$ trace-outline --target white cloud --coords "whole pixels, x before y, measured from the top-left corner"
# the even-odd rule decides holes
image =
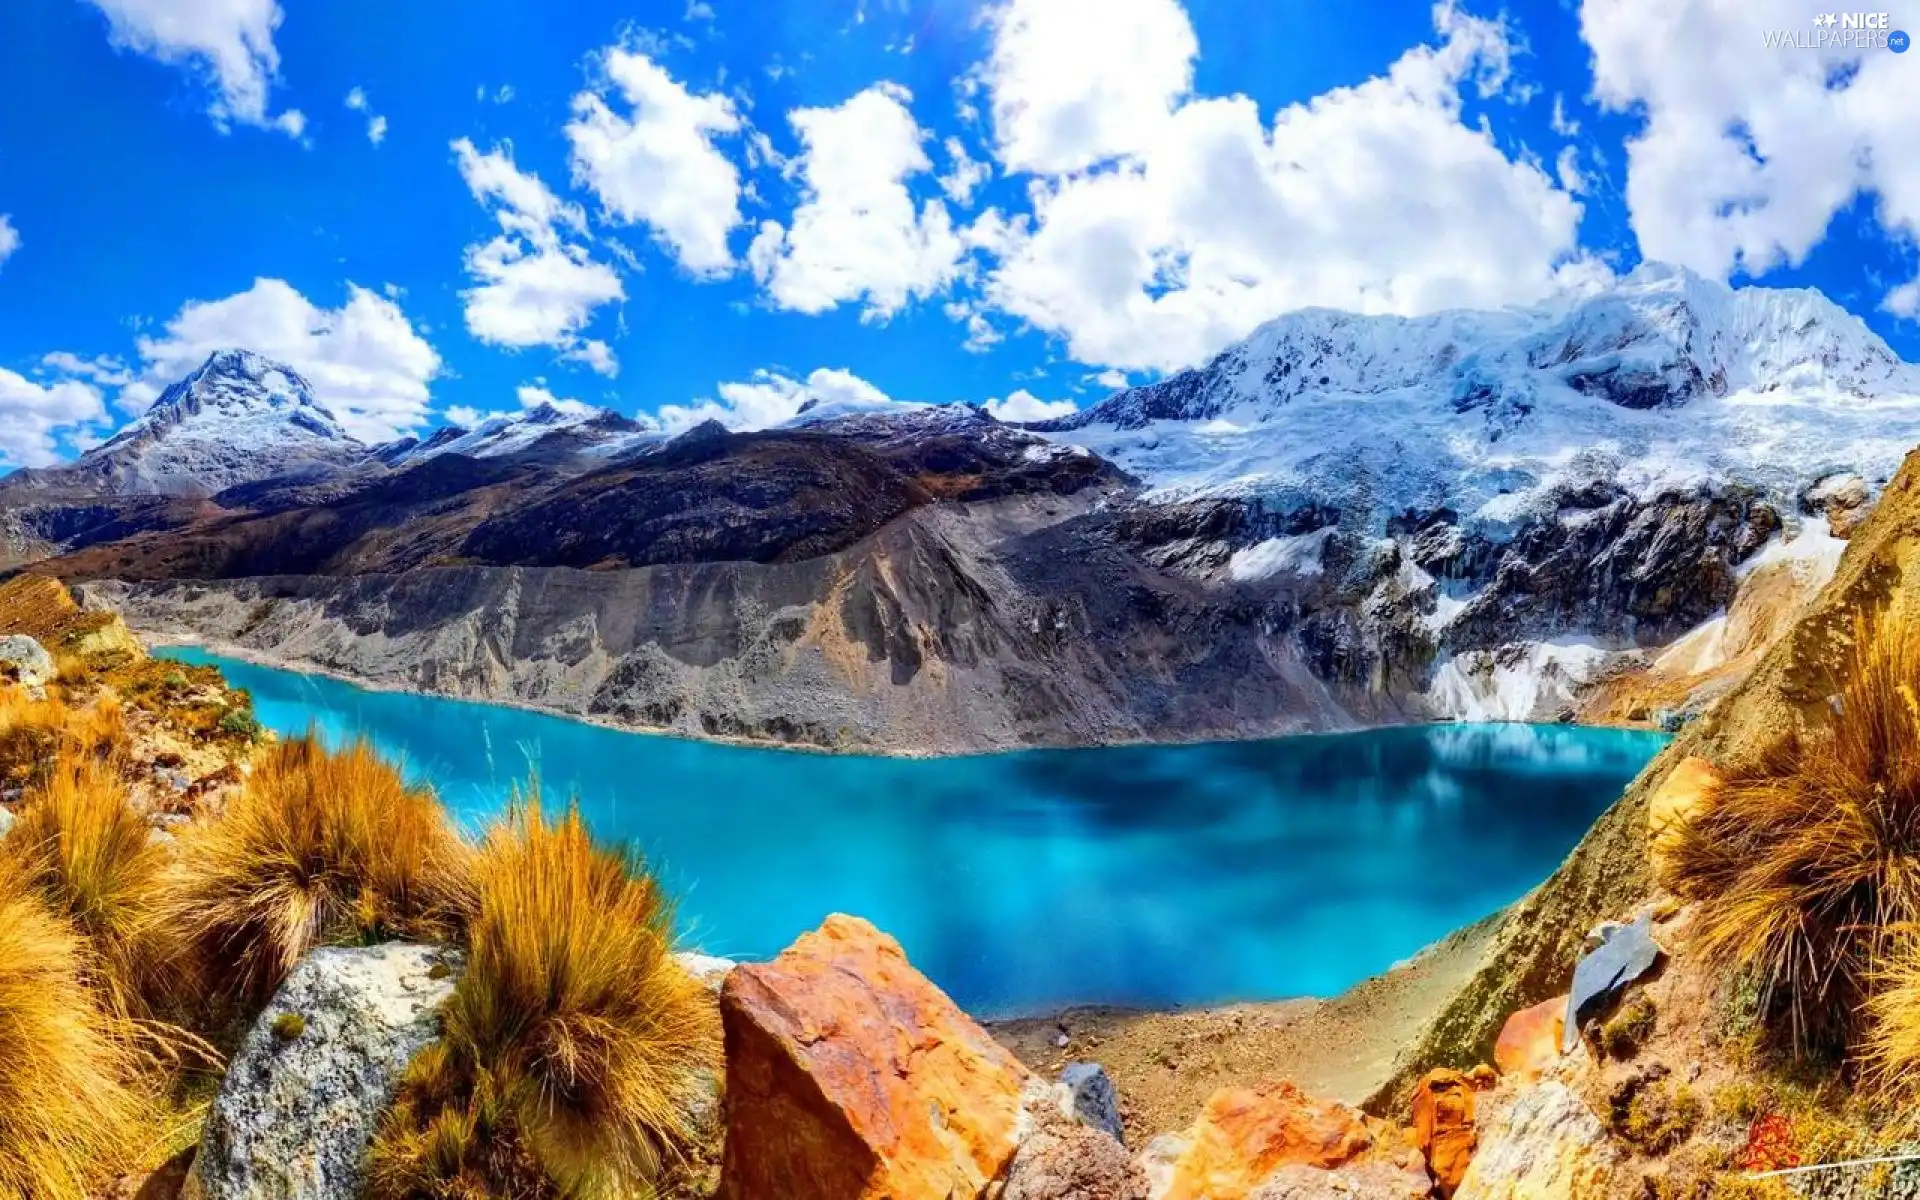
[[[56,441],[61,438],[70,442],[86,425],[103,420],[107,414],[99,389],[88,383],[68,378],[44,385],[0,367],[0,466],[27,467],[54,465],[65,457]]]
[[[612,47],[601,56],[606,88],[576,94],[566,133],[571,143],[574,183],[593,189],[608,217],[629,224],[644,223],[683,266],[698,275],[715,276],[729,273],[734,265],[727,234],[742,223],[740,170],[715,146],[715,138],[739,133],[743,125],[731,99],[721,94],[693,94],[636,47]],[[608,89],[617,90],[628,111],[617,113],[608,101]]]
[[[1571,138],[1579,134],[1581,127],[1579,121],[1570,117],[1566,112],[1563,94],[1555,93],[1550,121],[1553,132],[1559,136]]]
[[[688,0],[682,20],[689,22],[698,21],[712,22],[715,18],[715,11],[711,5],[701,0]]]
[[[1003,399],[990,399],[983,406],[988,413],[999,420],[1007,422],[1033,422],[1069,416],[1078,411],[1078,405],[1071,399],[1048,401],[1042,400],[1022,388]]]
[[[285,281],[262,278],[245,291],[216,301],[190,301],[155,335],[140,336],[136,343],[141,362],[138,378],[122,391],[117,404],[128,412],[144,411],[165,387],[199,367],[215,350],[245,348],[292,366],[310,381],[318,398],[353,436],[369,442],[388,440],[418,428],[428,416],[429,384],[440,371],[441,359],[393,301],[375,291],[349,284],[347,302],[336,310],[317,306]]]
[[[469,406],[452,406],[445,411],[446,419],[451,423],[471,430],[487,421],[512,416],[546,405],[568,415],[589,416],[598,411],[596,407],[581,400],[556,396],[543,382],[518,386],[515,396],[520,408],[515,412],[497,410],[485,411]]]
[[[345,98],[344,103],[348,109],[365,114],[367,118],[367,135],[370,142],[377,146],[384,140],[388,130],[388,121],[384,115],[375,114],[363,89],[357,86],[352,88]]]
[[[1190,91],[1198,42],[1186,12],[1175,0],[1005,0],[984,15],[993,35],[992,53],[978,75],[987,88],[1000,161],[1010,170],[1055,173],[1079,170],[1107,158],[1149,150],[1152,131],[1162,127],[1176,100]]]
[[[132,382],[134,377],[123,360],[115,356],[102,354],[90,359],[65,351],[56,351],[43,355],[40,367],[61,376],[86,379],[108,387],[123,387]]]
[[[1119,390],[1128,387],[1130,382],[1126,372],[1115,369],[1109,369],[1097,373],[1090,378],[1100,386],[1113,390]]]
[[[284,15],[276,0],[90,0],[108,19],[111,39],[116,46],[145,54],[167,64],[185,66],[205,80],[213,91],[208,113],[223,132],[234,123],[280,130],[299,140],[305,132],[305,117],[295,109],[270,115],[270,93],[279,69],[279,55],[272,38]]]
[[[606,342],[595,339],[587,339],[580,342],[562,354],[563,359],[579,363],[601,375],[610,378],[618,375],[618,360],[614,352]]]
[[[21,245],[20,235],[7,214],[0,214],[0,264],[4,263]]]
[[[1920,278],[1900,285],[1890,290],[1884,300],[1882,306],[1884,310],[1896,316],[1911,320],[1920,320]]]
[[[1643,256],[1678,262],[1710,275],[1754,274],[1799,261],[1824,238],[1832,218],[1863,192],[1877,193],[1876,219],[1905,237],[1920,232],[1920,123],[1913,122],[1913,62],[1883,50],[1767,49],[1766,31],[1808,32],[1809,11],[1797,0],[1707,0],[1676,6],[1661,0],[1586,0],[1580,12],[1582,32],[1592,51],[1596,99],[1603,107],[1639,118],[1641,130],[1627,141],[1626,199]]]
[[[1556,160],[1556,175],[1562,188],[1570,194],[1578,195],[1587,192],[1588,182],[1579,165],[1579,155],[1577,147],[1570,145],[1562,148]]]
[[[711,419],[738,431],[769,428],[797,416],[802,408],[816,401],[820,405],[841,403],[859,407],[882,407],[898,403],[872,384],[847,370],[822,368],[812,371],[804,381],[766,370],[756,371],[750,381],[723,383],[718,386],[718,399],[705,399],[690,405],[664,405],[659,411],[659,419],[670,432],[677,432]]]
[[[1035,211],[1032,228],[1008,227],[1005,255],[986,283],[986,300],[1041,331],[1063,337],[1073,358],[1094,366],[1165,370],[1196,364],[1274,315],[1314,304],[1407,315],[1458,306],[1490,307],[1533,300],[1553,289],[1567,268],[1587,269],[1576,248],[1581,205],[1533,162],[1509,160],[1486,129],[1462,121],[1463,88],[1491,95],[1503,85],[1511,52],[1504,25],[1465,16],[1444,2],[1434,12],[1439,44],[1410,49],[1383,75],[1284,109],[1264,128],[1257,103],[1246,97],[1192,98],[1168,107],[1182,93],[1193,42],[1170,28],[1134,47],[1133,71],[1114,75],[1081,60],[1082,47],[1113,39],[1112,13],[1066,0],[1017,0],[996,20],[1000,38],[1044,27],[1058,65],[1032,45],[996,50],[987,78],[1006,164],[1065,168],[1124,154],[1099,171],[1044,175],[1029,185]],[[1034,97],[1054,96],[1061,78],[1109,93],[1138,72],[1143,96],[1116,103],[1131,116],[1123,125],[1066,106],[1043,120]],[[1137,17],[1167,27],[1170,16]],[[1166,61],[1143,59],[1152,46]]]
[[[845,303],[865,302],[865,316],[885,319],[915,299],[937,294],[962,273],[961,259],[968,246],[942,202],[930,199],[917,206],[905,180],[933,169],[922,144],[926,136],[907,108],[912,96],[898,85],[883,83],[867,88],[838,107],[797,109],[788,116],[804,147],[791,167],[803,182],[803,198],[785,229],[777,221],[764,221],[748,252],[748,264],[778,306],[815,314]]]
[[[956,137],[948,137],[943,146],[952,164],[949,173],[939,180],[941,188],[954,203],[963,207],[969,205],[975,191],[991,177],[992,169],[990,164],[973,160],[967,152],[963,143]]]
[[[476,285],[464,291],[466,328],[480,341],[513,348],[547,346],[612,366],[611,351],[579,337],[598,308],[626,297],[619,275],[610,266],[594,260],[584,243],[586,223],[580,208],[557,197],[537,176],[517,169],[507,145],[482,154],[464,137],[452,143],[461,173],[474,197],[494,214],[503,232],[489,241],[468,246],[465,254],[466,268]]]

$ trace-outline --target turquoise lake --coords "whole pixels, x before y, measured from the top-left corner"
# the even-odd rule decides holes
[[[285,735],[315,727],[332,741],[363,735],[433,787],[466,824],[477,828],[501,812],[511,786],[536,766],[548,796],[575,795],[597,836],[636,845],[676,896],[689,943],[727,957],[766,958],[834,910],[863,915],[899,939],[918,966],[976,1015],[1007,1015],[1092,1003],[1163,1007],[1335,993],[1517,898],[1547,876],[1666,739],[1653,733],[1519,725],[1433,726],[1207,745],[1024,752],[910,761],[755,749],[630,733],[494,705],[379,691],[180,648],[168,656],[217,666],[253,694],[260,720]]]

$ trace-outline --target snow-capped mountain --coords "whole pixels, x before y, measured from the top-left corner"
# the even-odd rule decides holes
[[[424,442],[381,449],[379,456],[391,466],[399,467],[447,454],[457,454],[472,458],[502,458],[549,447],[557,454],[613,459],[659,444],[665,438],[655,426],[638,422],[608,409],[578,410],[542,403],[520,412],[491,417],[470,430],[459,426],[445,426]]]
[[[1903,362],[1861,322],[1815,291],[1728,287],[1683,270],[1649,265],[1607,287],[1559,296],[1534,307],[1405,318],[1305,309],[1270,322],[1202,368],[1116,394],[1080,415],[1034,427],[1108,457],[1148,482],[1161,497],[1238,496],[1286,509],[1328,504],[1354,518],[1367,509],[1377,530],[1398,514],[1449,509],[1492,531],[1553,510],[1562,494],[1599,485],[1643,500],[1735,481],[1788,501],[1822,476],[1846,470],[1883,483],[1920,438],[1920,367]]]
[[[224,350],[212,354],[202,366],[165,390],[145,414],[67,468],[22,474],[29,486],[90,491],[105,494],[210,495],[232,486],[279,476],[323,473],[360,463],[368,452],[314,396],[311,385],[291,367],[245,350]]]

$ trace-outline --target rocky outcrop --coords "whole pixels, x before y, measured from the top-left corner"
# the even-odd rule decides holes
[[[1031,1077],[1025,1068],[908,963],[898,944],[860,919],[835,915],[769,963],[741,965],[728,976],[720,996],[727,1054],[727,1133],[721,1192],[732,1200],[943,1200],[975,1197],[1006,1170],[1019,1145]]]
[[[1327,1170],[1350,1164],[1374,1147],[1376,1134],[1362,1113],[1346,1105],[1310,1098],[1288,1082],[1256,1088],[1228,1088],[1214,1094],[1188,1132],[1157,1137],[1144,1153],[1154,1200],[1246,1200],[1288,1166]]]
[[[365,948],[326,948],[314,951],[290,973],[235,1054],[207,1118],[203,1140],[183,1195],[190,1200],[355,1200],[365,1178],[365,1156],[381,1116],[412,1056],[438,1036],[438,1007],[451,994],[455,980],[442,950],[397,943]]]
[[[1022,1142],[1008,1169],[997,1200],[1148,1200],[1147,1175],[1113,1136],[1082,1122],[1051,1112],[1039,1116],[1037,1126]]]
[[[58,670],[53,658],[36,639],[23,635],[0,635],[0,674],[13,679],[26,687],[35,688],[42,686],[53,679]]]
[[[1607,1187],[1618,1158],[1599,1119],[1564,1084],[1548,1081],[1525,1091],[1488,1113],[1482,1124],[1481,1143],[1454,1196],[1456,1200],[1603,1200],[1613,1194]]]
[[[1366,1162],[1331,1170],[1302,1166],[1281,1167],[1250,1195],[1247,1200],[1431,1200],[1432,1182],[1425,1173],[1407,1165],[1384,1162]]]
[[[1561,1043],[1569,997],[1561,995],[1512,1014],[1502,1027],[1494,1046],[1494,1064],[1503,1077],[1524,1086],[1538,1080],[1562,1055]]]
[[[1440,1068],[1428,1073],[1415,1090],[1412,1106],[1414,1144],[1425,1160],[1441,1200],[1452,1198],[1467,1170],[1477,1144],[1477,1094],[1484,1081],[1452,1069]]]

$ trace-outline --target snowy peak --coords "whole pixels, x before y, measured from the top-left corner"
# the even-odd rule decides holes
[[[194,422],[207,425],[283,421],[311,436],[345,442],[352,441],[333,414],[315,398],[311,384],[293,368],[250,351],[231,349],[214,352],[201,367],[165,390],[146,414],[101,449],[142,435],[164,436],[169,429]]]
[[[401,466],[445,454],[455,454],[473,458],[503,458],[537,450],[560,457],[579,455],[609,459],[659,443],[662,439],[658,429],[606,408],[591,409],[569,404],[564,407],[542,402],[517,413],[492,416],[469,430],[458,426],[444,427],[427,440],[387,459],[392,465]]]

